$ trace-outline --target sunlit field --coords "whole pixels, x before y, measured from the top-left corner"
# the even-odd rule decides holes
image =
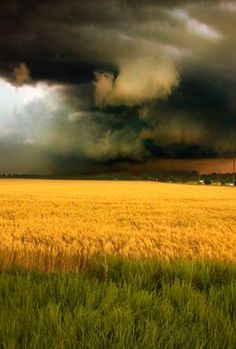
[[[1,234],[0,255],[0,347],[8,349],[17,348],[44,348],[57,349],[78,348],[99,349],[104,348],[167,349],[232,349],[236,346],[236,188],[123,181],[15,180],[1,179],[0,184],[0,230]]]
[[[2,179],[0,183],[0,234],[1,239],[0,250],[0,261],[2,270],[12,265],[22,266],[48,272],[57,270],[68,271],[77,271],[83,269],[89,261],[98,256],[106,260],[107,256],[114,255],[136,259],[151,259],[156,258],[160,260],[187,259],[203,259],[236,261],[236,192],[234,188],[191,185],[166,184],[153,182],[109,181],[25,180],[12,180]]]

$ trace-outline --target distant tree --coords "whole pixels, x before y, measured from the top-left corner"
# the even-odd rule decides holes
[[[204,181],[205,186],[206,185],[210,185],[212,182],[209,178],[205,178]]]

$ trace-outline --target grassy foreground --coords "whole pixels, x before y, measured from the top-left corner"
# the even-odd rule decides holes
[[[15,269],[0,273],[0,348],[100,348],[171,348],[175,349],[236,348],[236,266],[225,262],[177,261],[171,263],[136,261],[112,259],[105,263],[96,261],[80,274],[66,273],[45,274]]]

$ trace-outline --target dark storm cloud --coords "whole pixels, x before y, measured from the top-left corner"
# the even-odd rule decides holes
[[[231,87],[229,81],[201,71],[190,75],[182,76],[182,81],[178,90],[174,91],[168,100],[168,102],[160,103],[146,111],[147,127],[142,134],[143,139],[150,143],[155,150],[166,156],[193,157],[203,157],[216,156],[220,154],[225,156],[234,155],[236,149],[235,134],[236,127],[235,106],[232,102]]]
[[[62,0],[57,1],[11,0],[2,0],[0,6],[0,76],[18,86],[28,83],[35,85],[39,82],[46,82],[50,85],[60,85],[62,89],[60,93],[60,106],[47,123],[47,131],[42,135],[43,143],[43,153],[49,156],[53,170],[67,172],[76,172],[77,165],[83,163],[83,168],[88,168],[92,162],[96,165],[123,161],[130,162],[135,161],[140,162],[157,157],[191,157],[232,156],[236,151],[236,104],[235,100],[236,82],[236,5],[234,1],[213,0],[205,1],[163,0],[112,0],[88,1]]]
[[[26,62],[32,72],[32,77],[36,79],[45,79],[55,81],[78,82],[85,79],[89,80],[96,69],[120,69],[120,61],[127,58],[153,56],[152,51],[154,50],[154,57],[163,54],[157,46],[161,44],[173,45],[173,51],[175,42],[182,47],[191,45],[188,33],[184,33],[186,25],[185,19],[170,13],[174,8],[187,6],[192,3],[188,1],[159,1],[157,6],[155,1],[108,1],[104,0],[80,2],[73,0],[46,1],[2,0],[1,5],[0,20],[1,66],[2,70],[5,74],[9,73],[11,64],[22,62]],[[210,5],[218,2],[211,1],[205,6],[207,10]],[[199,7],[206,2],[199,1]],[[197,43],[199,38],[195,38]]]
[[[134,108],[124,107],[109,107],[104,111],[86,110],[69,115],[70,123],[62,114],[60,122],[57,118],[52,126],[49,143],[56,146],[54,150],[56,156],[53,161],[55,168],[61,168],[62,162],[69,173],[75,173],[78,165],[82,171],[87,160],[90,165],[107,164],[111,169],[114,162],[134,162],[141,163],[148,159],[155,158],[205,158],[223,156],[233,156],[235,152],[235,131],[236,127],[235,108],[230,101],[228,82],[206,73],[201,76],[197,73],[183,76],[179,88],[172,93],[168,100]]]

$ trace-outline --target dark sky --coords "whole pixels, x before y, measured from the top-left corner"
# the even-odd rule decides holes
[[[116,169],[123,168],[123,164],[140,164],[161,159],[199,159],[233,157],[236,153],[236,1],[132,0],[88,0],[84,1],[70,0],[1,0],[0,5],[0,172],[32,172],[70,174]]]

